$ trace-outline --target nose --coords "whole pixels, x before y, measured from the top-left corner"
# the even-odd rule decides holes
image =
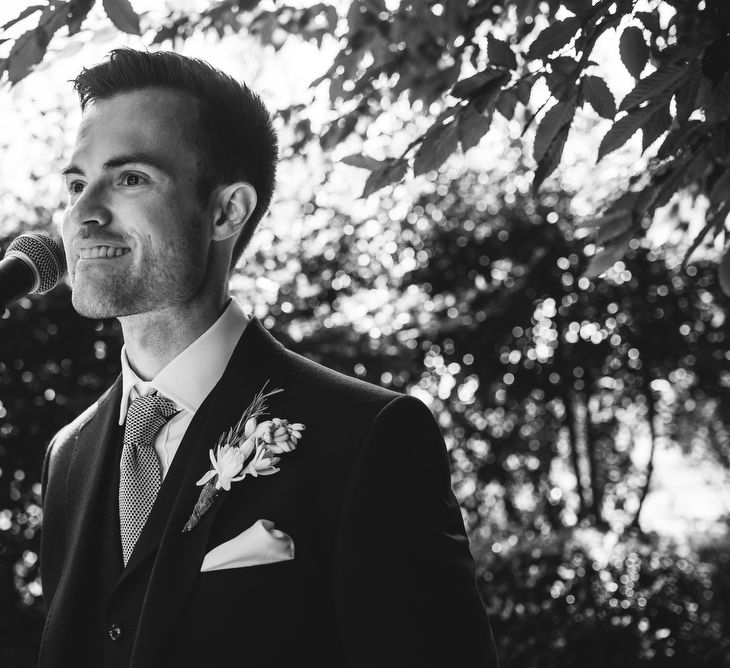
[[[95,185],[90,183],[85,186],[83,190],[75,199],[68,208],[66,217],[69,222],[76,226],[82,227],[95,226],[106,226],[111,222],[112,214],[107,204],[102,183]]]

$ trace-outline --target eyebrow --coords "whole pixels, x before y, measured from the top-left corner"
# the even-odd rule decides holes
[[[131,164],[143,164],[151,167],[168,175],[171,175],[171,170],[162,162],[154,156],[144,153],[132,153],[113,157],[102,164],[102,169],[112,169]],[[61,171],[62,176],[72,175],[70,174],[84,175],[84,171],[78,166],[74,164],[70,164]]]

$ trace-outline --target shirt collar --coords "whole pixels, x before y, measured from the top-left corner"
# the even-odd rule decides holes
[[[123,426],[126,416],[129,402],[154,390],[173,400],[182,409],[194,414],[221,377],[249,320],[235,298],[231,299],[224,312],[212,326],[164,367],[151,381],[143,381],[134,371],[129,364],[124,345],[121,352],[121,364],[123,385],[119,419],[119,424]]]

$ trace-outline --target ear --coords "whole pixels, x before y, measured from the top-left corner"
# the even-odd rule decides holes
[[[257,195],[255,189],[248,182],[238,182],[221,188],[214,196],[215,216],[212,237],[213,241],[222,241],[235,235],[241,230],[252,214],[257,204]]]

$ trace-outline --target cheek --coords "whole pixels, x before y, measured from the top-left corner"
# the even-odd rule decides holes
[[[188,210],[177,208],[159,211],[155,217],[151,219],[152,224],[140,231],[144,245],[151,249],[158,255],[183,259],[192,259],[204,253],[207,246],[204,224],[202,218],[193,214]]]

